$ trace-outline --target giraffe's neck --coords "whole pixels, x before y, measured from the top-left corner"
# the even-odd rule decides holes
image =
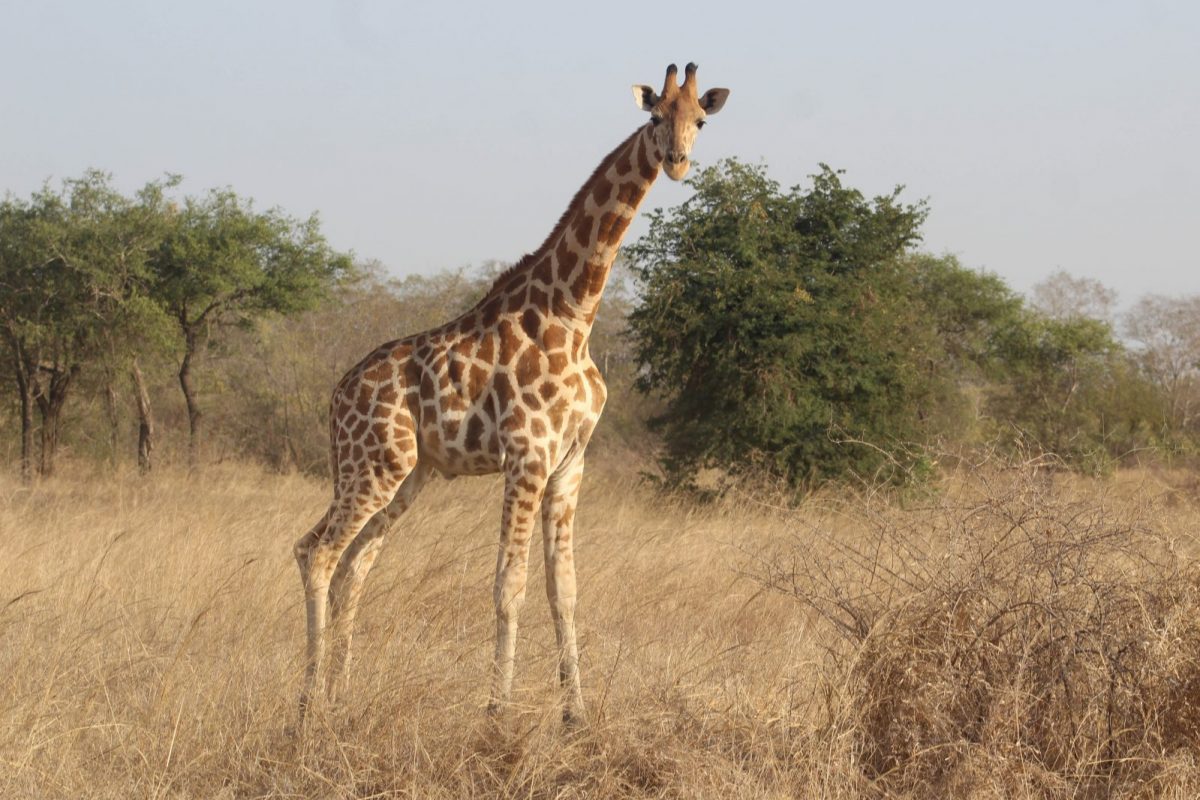
[[[497,299],[508,300],[507,306],[513,309],[522,300],[577,331],[587,334],[594,320],[611,267],[629,224],[661,168],[663,155],[654,142],[649,124],[627,138],[604,159],[588,181],[581,187],[549,236],[538,250],[526,256],[499,277],[481,305]]]

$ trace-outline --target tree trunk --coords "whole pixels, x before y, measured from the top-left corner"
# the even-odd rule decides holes
[[[46,387],[35,396],[41,415],[41,447],[40,472],[45,478],[53,474],[61,429],[61,413],[66,400],[70,384],[75,370],[64,370],[55,367],[42,369],[50,374]]]
[[[201,412],[197,404],[191,374],[192,362],[197,350],[197,337],[195,331],[189,330],[185,332],[185,354],[182,360],[178,375],[181,388],[184,395],[188,413],[189,427],[189,465],[194,468],[198,465],[198,455]]]
[[[21,473],[22,481],[27,484],[32,482],[34,473],[33,462],[34,434],[33,428],[34,424],[33,414],[35,403],[34,387],[29,375],[25,373],[23,366],[18,359],[16,367],[16,374],[20,398],[21,416]]]
[[[115,466],[118,458],[120,419],[118,404],[118,397],[113,375],[106,368],[105,389],[106,412],[108,417],[110,446],[109,453],[110,462]]]
[[[5,339],[11,351],[13,373],[17,386],[21,412],[21,443],[20,470],[23,483],[28,484],[32,483],[34,474],[33,465],[33,411],[35,403],[36,385],[36,361],[28,358],[21,340],[8,329],[5,333]]]
[[[140,471],[144,474],[151,470],[151,454],[153,447],[154,425],[148,392],[138,363],[135,357],[130,367],[135,389],[135,396],[137,404],[139,425],[138,430],[138,464]]]
[[[54,460],[58,444],[57,427],[57,415],[53,410],[48,402],[44,402],[39,398],[39,407],[41,411],[39,472],[42,477],[49,477],[53,475],[54,467]]]

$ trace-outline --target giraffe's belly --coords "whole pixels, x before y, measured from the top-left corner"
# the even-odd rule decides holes
[[[504,463],[503,451],[496,425],[482,413],[464,414],[451,411],[422,424],[418,434],[420,459],[428,462],[445,476],[480,475],[500,472]]]
[[[502,370],[469,382],[443,378],[435,392],[432,376],[422,376],[417,428],[420,458],[446,476],[487,474],[502,471],[508,458],[540,462],[548,472],[553,470],[562,454],[574,446],[586,446],[607,394],[599,373],[590,359],[583,363],[567,363],[562,371],[544,376],[536,382],[515,383],[516,374]]]

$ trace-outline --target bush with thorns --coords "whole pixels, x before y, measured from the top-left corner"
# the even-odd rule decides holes
[[[1078,500],[1059,490],[1045,464],[1029,463],[1013,469],[972,468],[972,479],[907,510],[867,493],[840,507],[865,533],[855,536],[822,535],[817,526],[803,535],[804,549],[765,561],[760,578],[815,612],[832,630],[826,686],[826,745],[844,746],[868,785],[885,794],[953,796],[988,794],[1053,797],[1158,796],[1169,789],[1186,793],[1196,789],[1195,756],[1200,737],[1200,573],[1174,552],[1173,542],[1152,525],[1145,506]],[[813,538],[825,543],[814,553]]]

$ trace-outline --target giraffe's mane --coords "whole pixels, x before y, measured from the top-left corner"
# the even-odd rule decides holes
[[[534,251],[526,254],[515,263],[504,270],[496,277],[489,289],[476,305],[476,309],[496,294],[504,283],[517,273],[532,266],[550,250],[576,212],[584,206],[586,197],[597,178],[602,177],[636,137],[640,135],[646,126],[642,125],[605,156],[586,181],[579,188],[553,228],[542,244]]]

